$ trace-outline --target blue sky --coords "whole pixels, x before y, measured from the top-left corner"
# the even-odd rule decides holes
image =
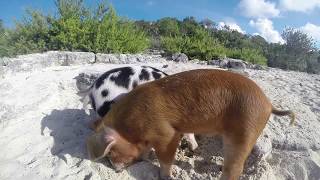
[[[287,26],[300,29],[307,33],[319,42],[320,40],[320,0],[109,0],[115,7],[119,15],[134,19],[155,20],[164,17],[175,17],[182,19],[187,16],[193,16],[200,20],[208,18],[221,25],[227,25],[243,33],[252,34],[258,34],[262,36],[270,42],[283,42],[280,36],[281,31]],[[22,16],[25,8],[30,7],[41,10],[47,13],[55,13],[54,0],[0,0],[0,19],[3,19],[5,26],[10,27],[14,27],[14,20],[19,20]],[[85,0],[85,3],[90,6],[93,6],[99,2],[99,0]]]

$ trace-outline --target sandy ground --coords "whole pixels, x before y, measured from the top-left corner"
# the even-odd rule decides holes
[[[4,75],[0,82],[0,179],[113,179],[158,179],[158,164],[156,158],[150,162],[140,162],[117,174],[103,162],[96,163],[88,160],[85,147],[85,138],[93,132],[87,126],[89,121],[95,117],[85,114],[77,92],[75,77],[82,72],[102,72],[122,65],[100,64],[92,65],[70,66],[56,66],[30,72],[9,73]],[[297,114],[296,125],[289,128],[289,119],[285,117],[276,117],[270,120],[263,135],[272,145],[272,151],[264,158],[260,158],[254,155],[250,156],[247,162],[244,174],[241,179],[295,179],[299,180],[308,179],[320,180],[320,76],[294,72],[289,72],[273,69],[267,70],[246,70],[247,75],[258,83],[266,93],[276,107],[286,109],[291,109]],[[183,142],[177,154],[177,160],[174,166],[174,175],[176,179],[217,179],[221,174],[223,160],[221,139],[217,138],[197,136],[199,147],[194,153],[190,153]],[[193,64],[176,64],[168,61],[168,68],[162,68],[163,64],[149,64],[170,74],[191,69],[213,67]]]

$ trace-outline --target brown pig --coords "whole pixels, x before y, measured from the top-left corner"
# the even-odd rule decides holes
[[[91,159],[96,160],[107,156],[117,171],[129,165],[153,148],[160,163],[160,174],[161,178],[171,177],[171,167],[173,163],[177,147],[183,134],[188,133],[216,135],[221,135],[223,139],[224,153],[224,163],[222,179],[238,179],[243,170],[244,163],[265,126],[271,113],[282,116],[289,114],[294,121],[294,114],[290,111],[283,111],[275,109],[260,88],[251,80],[239,74],[220,70],[199,69],[179,73],[140,86],[116,103],[98,126],[97,132],[87,139],[88,152]]]

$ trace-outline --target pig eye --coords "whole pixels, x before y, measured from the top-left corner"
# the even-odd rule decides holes
[[[109,158],[110,156],[111,158],[111,151],[109,151],[106,155],[105,153],[105,157]]]
[[[109,157],[115,157],[117,154],[113,151],[110,150],[107,155]]]
[[[109,151],[106,156],[109,157],[113,156],[112,155],[112,152],[110,151]]]

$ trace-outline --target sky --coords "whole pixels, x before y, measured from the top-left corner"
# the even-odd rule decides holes
[[[301,30],[310,35],[320,45],[320,0],[108,0],[115,8],[118,14],[134,20],[156,20],[165,17],[175,17],[179,19],[189,16],[193,16],[200,21],[206,18],[210,19],[217,23],[221,28],[225,25],[242,33],[249,34],[258,34],[265,38],[268,42],[284,42],[280,35],[285,27],[292,27]],[[14,27],[14,21],[21,19],[26,8],[40,9],[42,12],[54,14],[56,12],[54,0],[0,0],[0,19],[3,19],[5,27]],[[100,1],[98,0],[84,0],[87,5],[93,7]]]

